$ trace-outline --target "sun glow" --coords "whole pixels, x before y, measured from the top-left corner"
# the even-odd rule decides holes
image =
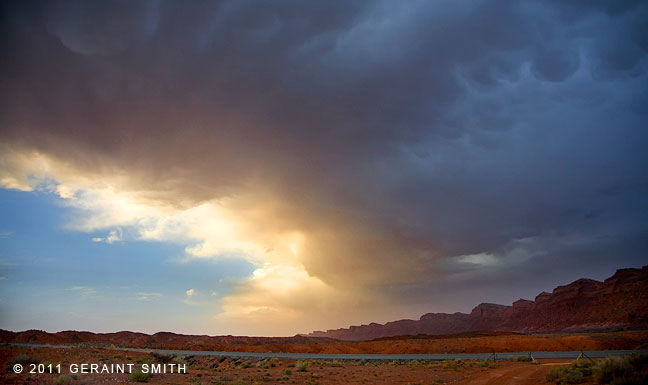
[[[298,257],[298,251],[297,244],[295,243],[291,243],[289,247],[290,249],[290,250],[295,257]]]
[[[151,198],[150,191],[138,190],[137,184],[118,172],[100,177],[69,166],[37,153],[4,152],[0,157],[1,162],[12,166],[0,170],[0,178],[6,187],[44,191],[58,196],[62,205],[73,210],[65,226],[70,230],[88,233],[88,242],[110,244],[137,241],[169,242],[184,246],[184,254],[173,257],[172,263],[189,264],[196,260],[223,259],[243,259],[255,267],[249,276],[235,279],[217,297],[203,294],[215,292],[210,288],[208,292],[192,288],[184,289],[180,301],[188,305],[213,308],[213,327],[223,327],[233,330],[233,325],[250,330],[265,330],[275,334],[294,333],[294,323],[307,322],[314,325],[324,322],[332,313],[324,308],[351,302],[354,295],[342,291],[310,272],[305,262],[311,258],[306,247],[309,234],[296,228],[293,222],[283,220],[282,210],[290,210],[290,206],[278,206],[270,194],[240,195],[180,205],[168,200]]]

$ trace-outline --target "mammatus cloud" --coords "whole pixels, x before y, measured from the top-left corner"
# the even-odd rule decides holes
[[[431,304],[430,286],[488,287],[498,272],[514,270],[523,275],[560,263],[571,267],[589,259],[592,270],[636,264],[645,257],[648,222],[640,213],[647,208],[645,109],[648,55],[644,2],[589,2],[577,5],[538,1],[404,2],[249,3],[241,0],[204,3],[146,2],[62,2],[4,3],[2,28],[3,84],[0,94],[0,181],[5,188],[24,190],[42,189],[58,195],[77,215],[67,225],[71,230],[108,233],[101,241],[136,240],[175,242],[185,246],[184,262],[197,258],[243,258],[255,266],[255,273],[222,299],[215,321],[225,326],[233,319],[248,321],[252,332],[280,331],[308,328],[317,316],[331,327],[371,320],[379,310],[388,315],[404,302],[418,313]],[[614,262],[586,253],[605,245],[627,245]]]

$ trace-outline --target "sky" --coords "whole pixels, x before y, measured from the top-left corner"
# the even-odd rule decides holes
[[[11,330],[168,331],[194,334],[284,336],[366,323],[418,317],[427,312],[468,312],[480,302],[511,303],[583,277],[603,280],[617,269],[648,265],[648,3],[640,1],[325,1],[3,1],[0,7],[0,328]]]

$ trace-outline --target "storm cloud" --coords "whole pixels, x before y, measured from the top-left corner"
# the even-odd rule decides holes
[[[412,316],[430,310],[462,310],[476,303],[474,292],[489,292],[491,301],[510,299],[506,293],[527,293],[585,275],[601,279],[617,268],[646,264],[648,247],[648,118],[648,4],[640,1],[411,1],[252,2],[254,1],[100,1],[2,2],[0,118],[4,186],[33,188],[47,178],[80,191],[106,187],[133,195],[136,201],[171,210],[190,210],[210,202],[226,202],[228,218],[244,227],[241,237],[271,249],[269,234],[299,233],[304,247],[294,255],[307,273],[298,280],[316,279],[338,295],[351,289],[380,299],[380,305],[409,303]],[[220,253],[203,241],[210,236],[195,235],[204,256]],[[236,299],[258,289],[257,280],[242,284]],[[25,159],[46,158],[46,170],[35,171]],[[141,221],[114,221],[113,226],[141,225]],[[273,275],[290,268],[276,262]],[[445,291],[455,291],[452,300],[441,298]],[[253,258],[268,262],[262,253]]]

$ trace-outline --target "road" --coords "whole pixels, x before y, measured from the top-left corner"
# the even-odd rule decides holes
[[[153,352],[161,354],[233,357],[274,358],[303,359],[342,360],[447,360],[463,359],[470,360],[481,360],[492,359],[494,354],[496,360],[504,360],[512,357],[527,356],[530,352],[535,359],[575,359],[582,351],[526,352],[486,353],[450,353],[428,354],[327,354],[305,353],[257,352],[206,351],[130,348],[113,347],[109,349],[140,352]],[[648,354],[648,350],[599,350],[595,351],[583,351],[586,356],[592,358],[602,358],[626,355],[634,353],[643,354]],[[82,345],[56,345],[34,344],[11,344],[9,345],[37,348],[74,348],[85,347]]]
[[[211,351],[172,350],[154,349],[118,348],[120,350],[126,350],[142,352],[154,352],[162,354],[219,356],[232,357],[277,358],[304,359],[343,360],[451,360],[457,359],[474,360],[482,360],[493,358],[493,353],[452,353],[430,354],[320,354],[312,353],[236,352]],[[605,350],[601,351],[583,351],[586,356],[592,358],[604,358],[612,356],[620,356],[634,353],[647,354],[648,350]],[[535,359],[575,359],[582,351],[559,351],[555,352],[531,352]],[[508,352],[506,353],[494,353],[497,360],[504,360],[512,357],[527,356],[529,352]]]
[[[499,367],[488,371],[472,375],[469,377],[458,382],[457,385],[512,385],[535,384],[541,384],[546,383],[545,376],[552,366],[557,365],[569,365],[570,361],[568,359],[566,362],[534,365],[520,365]]]

